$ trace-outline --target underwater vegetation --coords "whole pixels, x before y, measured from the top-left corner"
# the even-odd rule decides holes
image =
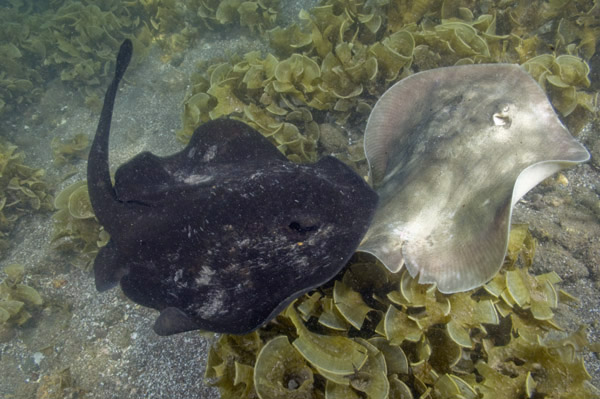
[[[178,59],[177,53],[183,51],[206,30],[213,30],[236,26],[244,27],[251,32],[262,33],[266,30],[273,27],[276,22],[279,9],[279,0],[264,0],[252,1],[230,0],[140,0],[148,19],[146,22],[160,45],[165,51],[165,60],[174,61]]]
[[[242,119],[269,137],[292,160],[312,161],[316,159],[320,125],[326,122],[354,125],[365,119],[375,98],[391,83],[415,71],[456,64],[507,62],[523,64],[546,89],[555,107],[573,126],[574,134],[590,118],[597,105],[596,95],[588,94],[587,61],[594,56],[599,30],[598,5],[589,0],[475,2],[467,0],[365,1],[328,0],[312,10],[300,12],[300,22],[285,27],[277,26],[279,0],[244,1],[236,0],[152,0],[128,1],[56,0],[47,6],[31,0],[12,0],[0,10],[0,113],[41,98],[44,82],[56,76],[81,91],[90,107],[97,108],[101,105],[101,88],[113,65],[112,55],[125,37],[133,41],[138,59],[144,56],[153,40],[163,48],[165,62],[180,62],[182,53],[207,31],[240,26],[269,41],[273,50],[272,54],[249,53],[241,57],[202,68],[192,78],[183,113],[183,128],[177,136],[185,142],[200,123],[226,115]],[[362,161],[360,154],[346,153],[337,156],[350,163]]]
[[[0,7],[0,102],[0,114],[37,100],[42,96],[45,82],[57,77],[81,92],[90,107],[97,108],[101,103],[100,97],[105,77],[114,65],[112,56],[117,50],[123,39],[128,38],[134,42],[138,59],[145,55],[152,41],[157,41],[165,51],[165,60],[173,61],[178,59],[177,54],[185,50],[208,29],[236,24],[246,27],[251,31],[262,32],[272,27],[277,17],[278,0],[241,1],[237,0],[190,0],[186,1],[166,0],[149,0],[131,1],[109,0],[100,1],[88,0],[58,0],[42,3],[32,0],[10,0]]]
[[[51,242],[55,249],[72,254],[71,262],[76,266],[84,270],[90,270],[94,259],[100,248],[107,244],[110,236],[100,225],[94,215],[87,188],[87,180],[75,182],[64,189],[57,195],[54,201],[54,206],[57,210],[53,216],[55,222],[54,231]]]
[[[151,36],[147,26],[140,21],[134,6],[138,2],[104,1],[53,1],[51,4],[25,0],[14,0],[0,8],[0,55],[0,113],[14,109],[18,105],[35,101],[40,98],[44,90],[43,83],[55,76],[66,82],[71,82],[74,88],[80,89],[91,105],[97,96],[96,89],[100,83],[98,76],[103,76],[111,65],[110,56],[118,46],[123,38],[130,36],[139,43],[140,50],[148,45]]]
[[[0,249],[8,245],[8,236],[18,219],[26,213],[38,211],[48,211],[52,209],[52,198],[49,194],[47,184],[42,180],[45,173],[44,169],[37,169],[27,166],[24,162],[25,155],[15,145],[2,141],[0,145]]]
[[[55,211],[53,216],[54,222],[54,231],[51,242],[53,248],[71,255],[70,262],[74,265],[84,270],[90,270],[93,260],[101,247],[109,241],[109,235],[99,224],[93,212],[88,193],[86,180],[82,180],[69,185],[56,195],[53,203]],[[86,159],[89,146],[89,140],[87,134],[78,134],[67,140],[52,139],[51,146],[55,164],[61,166],[78,159]]]
[[[32,316],[31,312],[44,303],[39,293],[33,288],[27,285],[23,284],[25,270],[23,266],[18,264],[12,264],[7,266],[3,270],[6,276],[0,283],[0,329],[3,331],[2,336],[7,328],[24,325]]]
[[[60,140],[56,137],[52,140],[51,145],[55,163],[58,165],[63,165],[78,159],[86,159],[89,143],[88,134],[79,133],[72,138],[67,140]]]
[[[406,271],[395,275],[368,258],[355,257],[348,267],[331,283],[305,295],[293,303],[274,320],[253,333],[241,336],[221,335],[209,354],[206,377],[219,388],[222,398],[373,398],[554,398],[597,398],[600,392],[591,385],[580,354],[589,345],[584,328],[562,339],[552,338],[552,331],[563,330],[553,321],[553,310],[561,303],[574,302],[575,298],[558,288],[560,278],[553,272],[535,276],[529,273],[535,250],[535,242],[525,225],[514,225],[504,269],[480,289],[449,295],[442,294],[431,285],[419,285]]]
[[[526,71],[536,79],[542,88],[546,90],[549,95],[554,106],[558,112],[564,116],[568,116],[579,106],[591,112],[595,112],[597,100],[596,96],[590,93],[576,90],[577,87],[586,88],[590,86],[590,81],[588,75],[590,71],[588,64],[580,58],[570,55],[561,55],[557,57],[547,54],[537,56],[526,61],[523,65]]]
[[[213,29],[218,25],[226,25],[231,24],[246,27],[251,31],[263,32],[267,29],[273,27],[276,21],[280,4],[279,0],[263,0],[253,1],[231,0],[198,0],[194,1],[190,1],[188,7],[199,10],[196,12],[202,19],[208,28]]]
[[[597,5],[590,1],[527,2],[523,1],[491,2],[451,1],[355,1],[330,0],[309,11],[301,11],[299,23],[266,31],[274,53],[263,56],[257,52],[250,52],[239,58],[202,67],[192,78],[192,84],[184,103],[183,129],[176,134],[185,143],[199,124],[224,116],[239,118],[260,131],[291,159],[298,161],[316,160],[320,126],[327,121],[350,127],[366,119],[374,101],[391,83],[414,72],[450,65],[505,62],[522,64],[547,92],[555,108],[569,122],[568,116],[573,115],[574,133],[593,117],[597,108],[596,95],[584,91],[590,86],[588,61],[594,54],[598,33]],[[365,158],[339,153],[342,159],[351,163]]]
[[[220,112],[250,122],[296,162],[317,159],[327,126],[361,127],[378,95],[393,82],[413,72],[456,63],[485,62],[516,62],[523,65],[540,82],[574,134],[594,116],[596,82],[587,82],[586,64],[594,55],[598,34],[598,8],[593,1],[401,1],[324,1],[322,7],[305,12],[300,24],[272,29],[273,12],[257,2],[201,1],[48,1],[60,11],[43,9],[43,2],[11,0],[17,11],[0,10],[0,41],[0,114],[37,100],[42,95],[43,81],[57,75],[83,92],[92,108],[100,103],[99,89],[112,67],[112,57],[123,37],[131,37],[138,51],[156,40],[165,52],[164,60],[175,63],[206,28],[243,24],[241,15],[256,15],[243,10],[259,10],[263,26],[247,24],[248,29],[271,38],[272,54],[247,55],[225,62],[225,66],[198,69],[184,111],[185,128],[178,136],[187,141],[196,126]],[[357,317],[346,319],[334,301],[335,283],[298,300],[293,306],[300,322],[294,325],[292,311],[278,317],[276,323],[247,337],[223,336],[213,357],[212,379],[241,397],[283,397],[364,396],[385,392],[386,378],[391,398],[409,389],[411,395],[473,397],[473,391],[493,398],[499,392],[537,397],[552,397],[571,390],[573,397],[587,397],[578,390],[588,378],[578,356],[586,344],[583,332],[561,341],[550,339],[552,319],[538,320],[532,316],[547,317],[553,310],[534,289],[527,298],[517,287],[506,293],[508,285],[530,284],[529,273],[498,274],[498,298],[486,290],[472,295],[460,294],[467,304],[484,302],[477,314],[488,315],[466,326],[473,347],[460,347],[461,360],[453,366],[457,343],[448,344],[449,351],[440,351],[450,335],[467,345],[466,336],[449,326],[436,312],[438,293],[425,292],[426,306],[397,304],[385,297],[387,307],[374,302],[355,281],[364,281],[366,276],[358,270],[360,278],[339,277],[337,295],[364,302]],[[81,266],[88,265],[108,237],[85,209],[90,207],[78,201],[79,193],[62,205],[62,230],[70,230],[54,241],[83,259]],[[311,334],[351,339],[362,354],[351,360],[358,366],[367,353],[361,369],[347,366],[329,378],[323,376],[330,364],[315,358],[323,368],[319,370],[294,346],[302,323]],[[373,333],[375,322],[391,308],[388,331],[395,344],[411,332],[394,331],[393,312],[414,328],[417,319],[426,329],[419,340],[392,345],[385,334]],[[364,162],[362,151],[336,155],[349,163]],[[377,291],[384,294],[400,291],[401,276],[386,276],[393,289]],[[452,315],[466,323],[460,304],[451,299]],[[489,316],[489,298],[498,314],[498,324]],[[538,342],[529,333],[537,328],[544,341]],[[439,324],[430,325],[420,319],[424,313]],[[398,364],[385,358],[386,353],[398,354]],[[282,363],[284,372],[266,374]],[[552,393],[549,383],[565,382]],[[354,263],[374,270],[372,262]],[[387,274],[377,265],[373,273]],[[370,335],[353,335],[358,331],[368,331]],[[559,300],[569,300],[558,290]],[[348,377],[329,383],[335,376]],[[223,100],[232,92],[230,104]],[[239,3],[238,9],[224,6]],[[367,314],[361,326],[361,312]],[[502,307],[508,316],[499,315]]]
[[[77,385],[76,381],[72,376],[70,369],[67,367],[48,375],[45,375],[40,378],[39,385],[36,391],[36,399],[52,399],[75,398],[84,398],[88,392]]]

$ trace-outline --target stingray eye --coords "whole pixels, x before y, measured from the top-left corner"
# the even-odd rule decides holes
[[[311,224],[311,223],[304,224],[298,221],[293,221],[287,226],[290,230],[301,234],[305,234],[314,231],[318,230],[319,226],[315,224]]]
[[[510,113],[509,114],[510,109],[508,105],[507,105],[503,107],[500,111],[493,114],[493,121],[496,126],[501,126],[505,128],[509,128],[512,122],[511,118]]]

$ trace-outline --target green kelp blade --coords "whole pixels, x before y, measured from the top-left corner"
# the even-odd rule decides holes
[[[18,300],[30,305],[38,305],[38,306],[43,304],[43,300],[39,293],[33,288],[23,284],[17,284],[12,291],[11,294],[12,299]]]
[[[395,399],[413,399],[412,392],[408,386],[395,375],[391,375],[389,378],[390,386],[390,398]]]
[[[337,384],[329,380],[328,380],[326,384],[325,393],[325,399],[360,399],[361,397],[356,391],[349,386]]]
[[[441,397],[448,398],[477,399],[478,397],[477,392],[467,383],[459,377],[449,374],[443,374],[435,383],[435,390],[441,393]]]
[[[83,181],[78,181],[68,186],[64,189],[55,197],[54,202],[54,207],[57,209],[66,209],[68,206],[69,198],[74,191],[83,186],[87,185],[87,180],[81,180]]]
[[[335,305],[346,320],[354,327],[358,330],[360,330],[367,315],[372,309],[365,303],[360,293],[354,291],[341,281],[336,281],[334,285],[333,296]]]
[[[416,342],[420,340],[423,334],[423,332],[413,320],[409,319],[406,313],[397,309],[394,305],[390,305],[384,317],[384,332],[386,337],[392,345],[400,345],[405,340],[412,342]]]
[[[472,348],[473,344],[469,335],[468,329],[461,325],[457,322],[455,320],[451,320],[446,326],[448,334],[452,340],[462,347],[467,348]]]
[[[287,337],[282,335],[274,338],[265,345],[258,354],[255,367],[254,378],[254,385],[259,398],[264,399],[309,399],[313,398],[313,374],[303,358],[290,344]]]
[[[316,316],[316,310],[318,306],[319,299],[321,298],[321,294],[317,292],[313,292],[310,296],[306,293],[303,299],[302,303],[298,307],[298,309],[302,315],[301,317],[306,321],[312,316]]]
[[[320,300],[322,311],[318,318],[318,323],[330,329],[340,331],[348,331],[350,327],[348,323],[341,314],[338,309],[334,304],[332,298],[325,297]]]
[[[506,284],[509,294],[516,304],[523,308],[530,304],[531,299],[529,289],[526,284],[520,271],[521,270],[508,270],[506,273]]]
[[[303,325],[292,305],[285,311],[297,330],[298,337],[292,344],[302,355],[307,360],[316,367],[327,371],[334,374],[349,374],[363,366],[366,361],[368,356],[367,351],[364,347],[348,338],[341,336],[327,336],[316,334],[311,332]]]
[[[18,314],[23,308],[25,304],[24,302],[16,300],[2,300],[0,303],[0,311],[4,310],[8,316],[0,316],[0,322],[6,322],[9,318],[14,316]],[[4,315],[4,311],[2,314]]]
[[[348,386],[350,385],[350,377],[352,374],[343,375],[341,374],[334,374],[326,371],[317,367],[315,367],[316,371],[329,382],[339,385]]]
[[[6,310],[2,307],[0,307],[0,324],[7,322],[9,320],[11,316],[10,312]]]
[[[362,338],[355,339],[368,350],[368,358],[364,365],[350,379],[350,386],[357,390],[365,393],[369,399],[387,399],[390,391],[390,385],[387,376],[387,366],[383,353],[370,343]]]
[[[6,282],[11,287],[13,284],[22,283],[25,272],[24,266],[20,264],[11,264],[3,268],[4,272],[7,276]]]
[[[89,197],[87,185],[82,185],[72,192],[69,197],[68,204],[68,208],[69,212],[74,218],[79,219],[86,219],[94,217],[94,213]]]
[[[473,304],[473,320],[483,324],[487,324],[498,325],[500,321],[498,314],[494,305],[493,301],[489,300],[482,300]]]
[[[460,391],[460,395],[466,399],[477,399],[478,395],[474,388],[465,381],[459,377],[454,375],[448,375],[454,382],[458,387]]]
[[[241,392],[240,396],[244,398],[249,397],[254,393],[254,385],[253,381],[254,373],[254,367],[234,361],[234,374],[233,387],[242,387],[241,383],[245,388]]]
[[[460,390],[455,382],[450,378],[448,374],[443,374],[435,383],[435,389],[441,393],[442,397],[451,397],[460,394]]]
[[[409,374],[409,369],[408,360],[402,348],[398,345],[393,345],[383,337],[373,337],[368,340],[368,342],[376,347],[383,353],[386,363],[388,371],[388,374]]]

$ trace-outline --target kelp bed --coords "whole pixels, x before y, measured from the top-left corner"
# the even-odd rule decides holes
[[[531,4],[523,1],[492,2],[450,1],[325,1],[322,6],[299,13],[300,22],[283,28],[277,27],[265,33],[274,52],[264,56],[257,52],[250,52],[239,58],[203,67],[192,78],[192,85],[184,105],[183,128],[177,136],[185,142],[201,122],[224,116],[240,118],[267,136],[291,159],[298,161],[315,161],[321,126],[324,122],[334,122],[349,129],[365,121],[375,100],[391,83],[414,72],[448,65],[507,62],[522,64],[548,92],[554,106],[567,121],[575,133],[596,113],[596,94],[584,91],[590,86],[588,60],[594,55],[596,39],[596,5],[582,2],[556,2]],[[359,151],[334,154],[351,165],[364,159]]]
[[[417,0],[327,0],[318,7],[300,13],[299,22],[283,27],[277,25],[280,0],[200,0],[81,1],[55,0],[44,6],[35,1],[10,0],[11,7],[0,8],[0,106],[0,114],[39,99],[47,79],[58,77],[82,93],[90,107],[97,108],[119,44],[126,37],[133,40],[137,59],[144,56],[153,41],[164,49],[164,60],[176,64],[182,61],[184,52],[209,31],[238,26],[268,42],[273,52],[268,54],[253,52],[211,65],[202,65],[191,78],[191,87],[184,105],[183,128],[177,135],[185,142],[200,123],[223,116],[230,116],[242,119],[269,137],[291,159],[305,161],[316,160],[320,126],[326,120],[351,127],[364,122],[374,101],[391,83],[415,71],[456,64],[507,62],[523,64],[547,91],[555,107],[570,122],[575,133],[596,111],[596,94],[585,91],[590,85],[587,62],[594,56],[599,29],[597,2],[583,0],[525,1]],[[361,161],[359,151],[336,154],[348,162]]]
[[[47,183],[43,179],[46,171],[40,169],[32,168],[25,164],[25,154],[14,145],[0,139],[0,254],[8,246],[10,233],[21,216],[28,213],[38,211],[48,211],[52,209],[52,200]]]
[[[562,339],[552,339],[551,331],[563,330],[553,321],[553,311],[560,302],[572,302],[575,298],[555,286],[561,280],[555,272],[534,276],[528,271],[533,259],[535,242],[525,225],[516,225],[511,232],[508,254],[503,270],[482,288],[452,295],[441,294],[431,285],[420,285],[405,271],[395,276],[378,263],[356,256],[347,269],[331,283],[298,299],[273,321],[253,333],[244,336],[222,335],[210,351],[206,377],[220,389],[222,398],[300,399],[317,398],[341,399],[364,398],[376,399],[441,398],[598,398],[600,392],[589,383],[590,377],[585,368],[580,353],[590,346],[584,328]]]
[[[192,75],[182,112],[183,127],[176,134],[185,143],[201,123],[221,117],[241,119],[268,137],[289,159],[299,162],[314,162],[323,152],[331,153],[364,174],[365,163],[360,132],[376,99],[391,83],[416,71],[454,64],[493,62],[519,62],[544,88],[574,135],[597,116],[597,93],[590,80],[588,61],[593,57],[600,26],[600,6],[590,1],[531,2],[527,1],[480,2],[456,0],[434,1],[352,1],[334,0],[324,1],[321,6],[300,13],[298,22],[285,27],[276,26],[279,5],[278,1],[147,0],[136,2],[117,2],[105,0],[102,7],[83,1],[60,7],[53,18],[67,22],[52,30],[61,43],[70,42],[68,53],[64,43],[55,49],[57,64],[81,78],[60,75],[63,80],[77,83],[91,106],[100,102],[99,79],[90,80],[78,74],[80,62],[93,62],[94,75],[104,76],[112,67],[113,57],[122,37],[132,37],[139,58],[153,39],[164,49],[164,62],[181,63],[181,54],[207,31],[238,24],[268,42],[274,53],[265,54],[255,51],[208,65],[203,62]],[[73,263],[88,268],[99,246],[107,242],[91,217],[86,221],[63,212],[57,215],[56,247],[82,255]],[[103,33],[78,20],[113,20],[118,14],[120,24],[102,25]],[[55,150],[57,160],[63,162],[61,151]]]
[[[317,7],[300,13],[298,23],[279,27],[280,0],[148,0],[130,1],[54,0],[44,3],[27,0],[10,0],[0,13],[0,115],[6,116],[40,99],[47,81],[57,77],[79,92],[93,110],[99,106],[118,46],[125,37],[133,40],[138,61],[155,42],[163,49],[163,61],[178,65],[187,49],[203,38],[204,33],[237,26],[269,43],[272,53],[252,52],[210,64],[202,63],[191,76],[182,114],[183,127],[176,135],[185,143],[197,126],[207,120],[227,116],[243,120],[265,134],[289,158],[299,162],[314,161],[327,150],[332,129],[344,143],[333,154],[358,169],[365,167],[360,132],[377,97],[394,82],[416,71],[463,63],[506,62],[522,64],[547,92],[555,108],[574,134],[596,117],[598,82],[590,81],[588,62],[594,58],[600,29],[600,5],[590,0],[523,1],[425,0],[325,0]],[[599,397],[582,363],[581,352],[589,349],[584,328],[564,339],[553,338],[560,327],[553,322],[553,311],[560,302],[574,299],[556,287],[559,277],[553,273],[533,277],[528,271],[533,255],[534,242],[522,226],[513,230],[506,268],[480,290],[445,296],[429,286],[419,286],[405,273],[394,276],[368,258],[355,257],[347,269],[328,285],[299,299],[271,323],[248,336],[221,336],[211,352],[206,376],[220,388],[223,398],[332,398],[489,397],[574,398]],[[28,212],[51,208],[51,201],[42,171],[23,165],[23,156],[11,143],[3,143],[0,151],[4,157],[0,189],[0,240],[7,237],[18,217]],[[109,239],[91,215],[84,183],[79,181],[57,196],[55,248],[74,252],[74,264],[88,269],[96,253]],[[12,327],[22,324],[42,299],[19,297],[21,271],[15,266],[2,284],[1,320]],[[88,142],[80,136],[66,145],[52,143],[58,166],[79,159]]]
[[[5,266],[4,271],[7,277],[0,283],[0,325],[23,325],[32,317],[28,309],[33,310],[43,304],[43,300],[39,293],[33,288],[23,283],[25,272],[24,266],[17,264]]]

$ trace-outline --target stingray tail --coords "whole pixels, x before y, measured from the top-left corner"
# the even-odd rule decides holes
[[[106,93],[100,118],[88,158],[87,177],[90,200],[96,216],[102,225],[107,225],[107,219],[118,217],[121,206],[117,199],[116,193],[111,181],[108,159],[109,150],[108,146],[110,129],[115,99],[119,84],[130,62],[133,48],[131,40],[127,39],[121,45],[116,61],[115,75]]]

